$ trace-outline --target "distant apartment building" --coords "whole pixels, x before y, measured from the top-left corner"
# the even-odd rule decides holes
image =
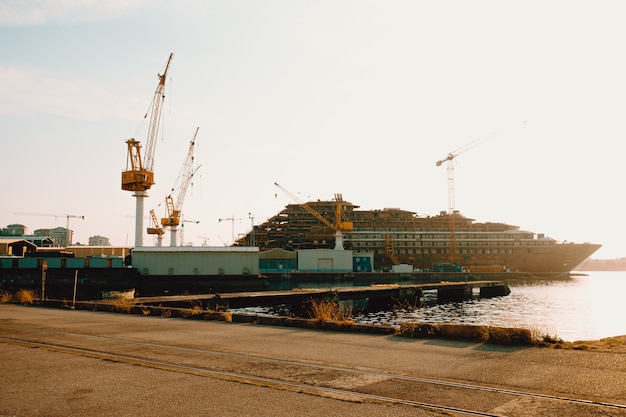
[[[95,236],[89,237],[88,244],[90,246],[110,246],[110,243],[108,238],[107,237],[96,235],[98,236]]]
[[[73,230],[61,227],[57,227],[53,229],[38,229],[34,231],[34,236],[46,236],[50,237],[53,241],[55,247],[65,247],[70,246],[73,238]]]
[[[23,225],[19,224],[11,224],[0,230],[0,235],[3,236],[19,236],[26,235],[27,231],[27,227]]]

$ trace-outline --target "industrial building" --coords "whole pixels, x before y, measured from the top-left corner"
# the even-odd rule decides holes
[[[257,247],[142,247],[133,249],[132,254],[132,265],[143,276],[158,275],[179,276],[183,275],[202,276],[233,275],[259,275],[259,252]]]

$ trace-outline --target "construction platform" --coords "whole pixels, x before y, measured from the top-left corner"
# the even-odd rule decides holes
[[[505,281],[466,281],[464,282],[449,282],[410,284],[405,285],[393,284],[385,284],[366,286],[298,289],[275,291],[244,292],[144,297],[132,298],[134,306],[158,306],[175,308],[186,307],[197,305],[209,310],[239,308],[258,306],[273,306],[286,304],[291,306],[292,312],[297,313],[305,303],[311,300],[331,300],[335,301],[356,300],[366,300],[369,308],[379,308],[383,309],[398,303],[410,303],[418,306],[424,291],[436,291],[438,302],[460,301],[472,298],[476,295],[480,297],[491,297],[508,295],[511,291]],[[115,303],[115,300],[98,300],[91,303],[98,304],[106,304]]]

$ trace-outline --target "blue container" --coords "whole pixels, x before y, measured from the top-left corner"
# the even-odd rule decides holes
[[[37,268],[37,259],[35,258],[23,258],[18,260],[18,267],[21,268]]]
[[[372,272],[371,256],[354,256],[353,259],[353,271],[356,272]]]
[[[93,257],[95,258],[89,258],[89,267],[92,268],[106,268],[107,266],[107,258]]]
[[[84,258],[67,258],[66,261],[66,268],[75,269],[80,268],[84,268],[85,263]]]

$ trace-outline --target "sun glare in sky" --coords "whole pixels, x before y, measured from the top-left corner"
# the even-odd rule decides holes
[[[402,208],[427,217],[449,209],[448,163],[435,164],[460,148],[454,159],[454,208],[476,221],[506,222],[562,241],[602,243],[594,258],[626,257],[622,242],[625,226],[622,191],[626,103],[626,63],[619,52],[626,35],[621,2],[531,2],[321,1],[210,1],[150,2],[139,0],[128,2],[0,1],[0,89],[0,125],[4,198],[0,210],[0,227],[15,223],[26,224],[30,233],[39,228],[65,227],[67,214],[85,217],[70,219],[75,242],[86,243],[91,235],[107,236],[113,245],[133,245],[135,198],[121,187],[121,172],[126,169],[127,139],[147,140],[148,124],[145,115],[170,52],[175,54],[165,84],[165,99],[155,151],[155,183],[145,201],[145,217],[153,209],[160,218],[165,214],[165,198],[171,191],[197,127],[195,163],[200,165],[184,201],[184,244],[223,246],[294,201],[274,186],[276,181],[304,200],[331,199],[336,192],[363,209]]]

